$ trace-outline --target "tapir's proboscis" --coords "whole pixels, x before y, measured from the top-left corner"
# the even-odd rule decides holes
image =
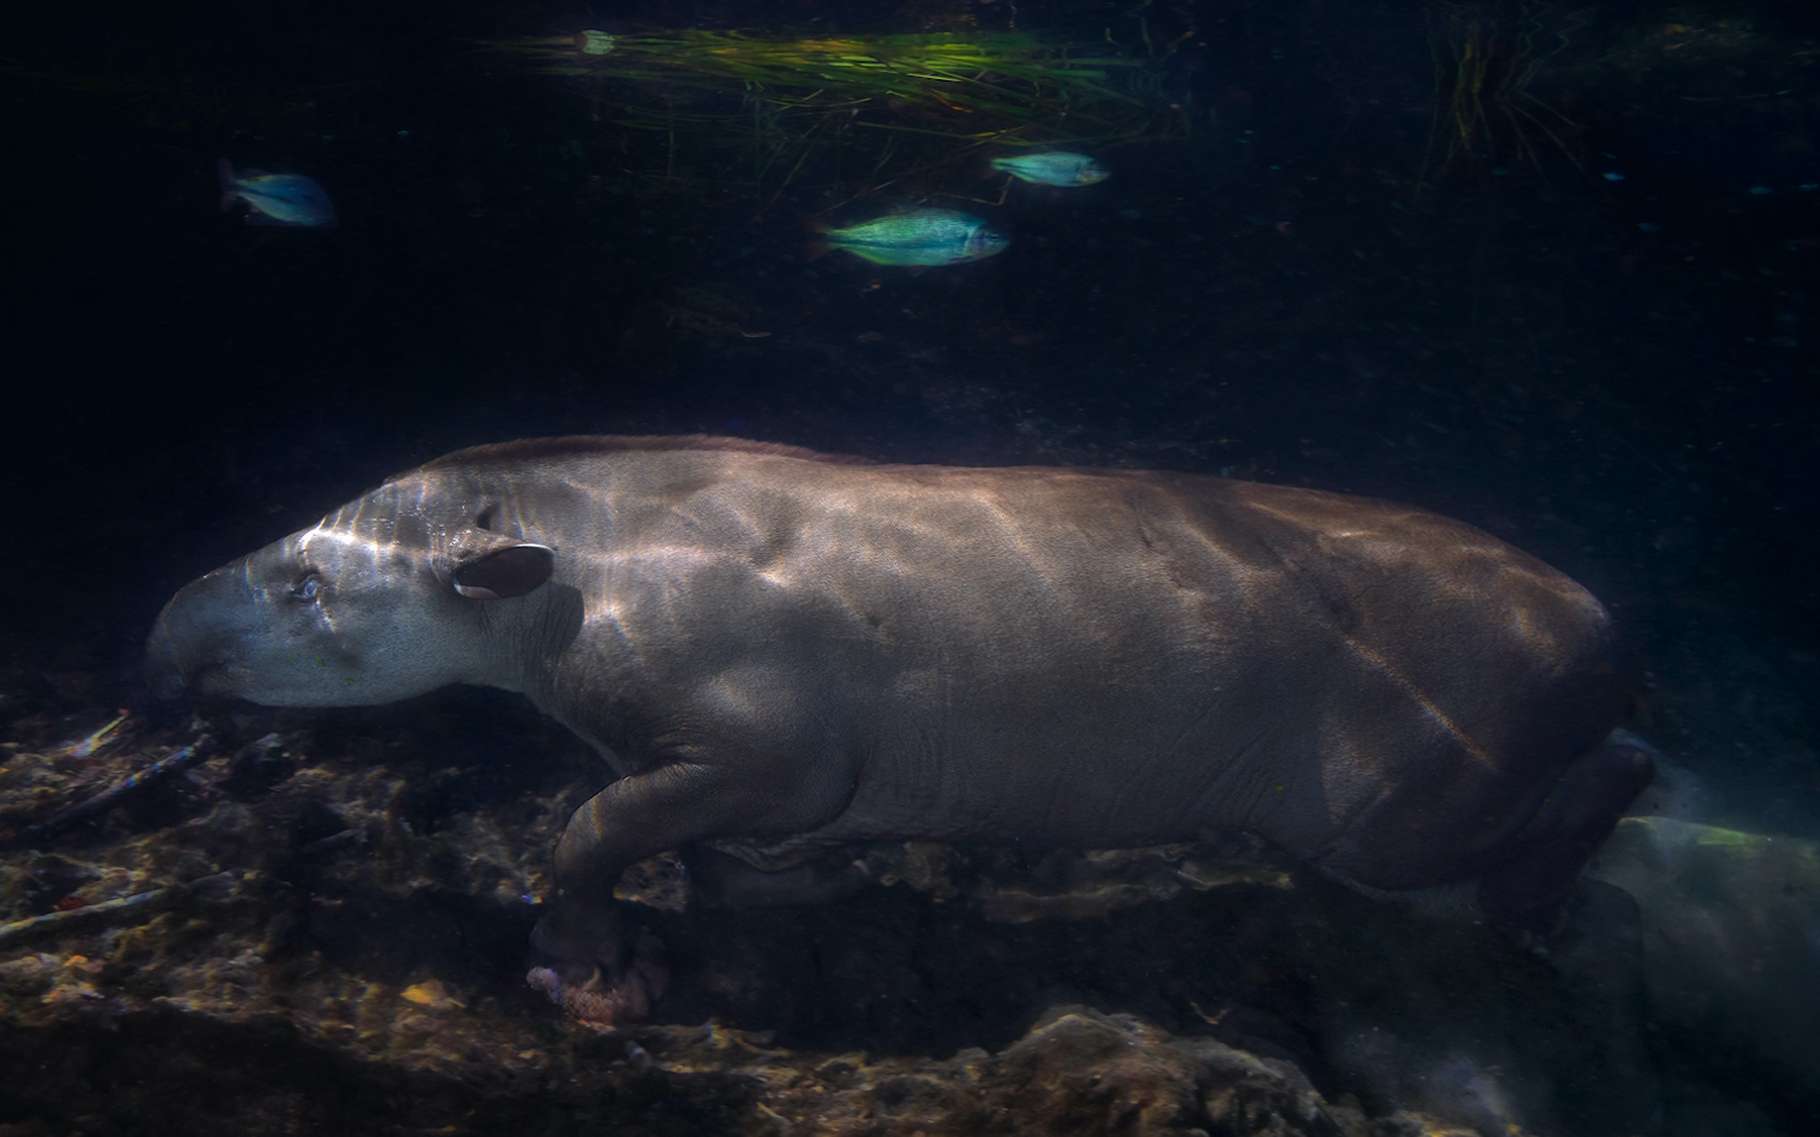
[[[542,958],[532,980],[585,1017],[630,1019],[647,1011],[652,992],[611,893],[623,869],[661,851],[702,846],[799,849],[903,838],[1088,849],[1164,844],[1223,830],[1247,831],[1337,878],[1376,891],[1472,882],[1483,913],[1530,931],[1553,922],[1583,863],[1651,773],[1646,752],[1613,732],[1628,699],[1606,610],[1573,580],[1482,531],[1416,508],[1323,492],[1167,472],[875,464],[725,438],[532,439],[462,450],[394,478],[318,522],[187,584],[160,613],[147,650],[156,687],[277,705],[374,705],[465,682],[519,691],[601,752],[618,776],[575,812],[555,848],[554,891],[533,939]]]

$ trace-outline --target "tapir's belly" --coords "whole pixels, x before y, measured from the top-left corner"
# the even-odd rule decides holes
[[[1245,830],[1369,884],[1405,888],[1444,881],[1527,817],[1572,752],[1513,753],[1494,742],[1508,718],[1551,715],[1550,691],[1515,679],[1489,697],[1441,705],[1381,651],[1351,642],[1288,600],[1198,631],[1152,614],[1131,616],[1143,635],[1081,637],[1060,621],[1047,629],[1046,643],[973,650],[932,637],[923,656],[880,683],[859,670],[840,699],[860,730],[867,759],[847,811],[820,835],[832,839],[906,837],[1091,848],[1128,847],[1197,838],[1211,831]],[[1451,630],[1468,638],[1494,635],[1490,626]]]
[[[1445,730],[1390,708],[1391,690],[1375,693],[1387,703],[1381,719],[1354,719],[1359,700],[1293,689],[1285,681],[1295,668],[1252,665],[1200,691],[1185,683],[1159,683],[1141,695],[1134,686],[1061,683],[1023,700],[925,699],[926,691],[905,690],[876,709],[876,742],[848,809],[814,838],[825,840],[911,838],[1071,848],[1121,848],[1197,839],[1214,832],[1243,830],[1367,884],[1396,888],[1441,883],[1529,815],[1549,783],[1518,764],[1482,765],[1463,755]],[[1403,836],[1422,825],[1432,828],[1411,850]]]
[[[1171,675],[1154,660],[1121,676],[1113,660],[968,674],[933,668],[911,670],[892,683],[887,698],[870,700],[871,722],[861,785],[837,828],[845,833],[1104,847],[1192,838],[1201,828],[1244,824],[1275,772],[1261,772],[1289,738],[1258,683],[1267,668],[1212,681],[1205,665]]]

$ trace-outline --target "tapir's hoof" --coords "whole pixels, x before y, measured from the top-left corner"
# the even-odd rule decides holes
[[[602,1030],[645,1020],[667,986],[668,976],[660,941],[648,931],[636,932],[631,952],[624,949],[623,921],[615,909],[590,914],[554,913],[540,922],[533,935],[533,965],[527,973],[526,982],[582,1023]]]

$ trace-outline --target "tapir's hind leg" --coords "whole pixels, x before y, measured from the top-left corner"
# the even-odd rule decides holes
[[[1551,933],[1584,865],[1612,830],[1622,813],[1653,776],[1655,751],[1628,731],[1618,730],[1571,764],[1532,818],[1510,841],[1511,858],[1482,876],[1478,894],[1480,906],[1491,919],[1522,931],[1543,935]]]

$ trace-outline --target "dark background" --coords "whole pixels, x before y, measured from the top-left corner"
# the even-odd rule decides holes
[[[0,75],[8,118],[7,425],[14,470],[3,621],[13,679],[107,703],[135,698],[137,646],[159,603],[187,577],[312,520],[389,473],[461,445],[536,433],[711,431],[909,460],[1168,465],[1400,498],[1466,518],[1573,572],[1618,611],[1648,668],[1639,725],[1721,788],[1720,816],[1759,829],[1813,832],[1820,780],[1811,697],[1820,668],[1814,461],[1820,244],[1820,19],[1810,3],[1487,3],[1472,9],[1541,45],[1529,85],[1547,134],[1504,114],[1463,148],[1436,143],[1437,31],[1466,7],[1432,3],[970,4],[830,5],[247,3],[20,12]],[[1002,206],[973,206],[1015,239],[1002,257],[919,274],[803,255],[804,219],[852,220],[932,194],[998,192],[961,162],[872,194],[851,154],[823,153],[791,185],[751,188],[709,148],[687,154],[682,177],[653,178],[649,142],[613,125],[601,84],[535,75],[476,40],[645,25],[916,30],[1018,24],[1131,41],[1139,11],[1157,34],[1195,31],[1164,67],[1159,99],[1186,108],[1189,136],[1099,150],[1115,177],[1085,191],[1016,186]],[[251,228],[217,210],[216,158],[313,175],[334,195],[342,223],[330,233]]]

